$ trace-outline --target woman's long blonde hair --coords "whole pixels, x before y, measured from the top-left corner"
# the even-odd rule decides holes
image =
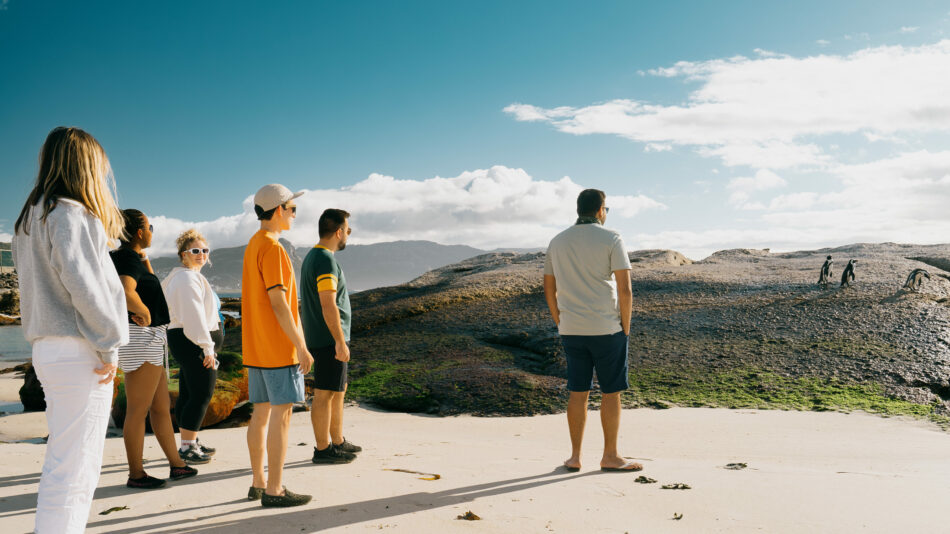
[[[15,233],[19,232],[22,226],[24,234],[28,234],[28,220],[34,207],[43,202],[41,221],[45,220],[60,198],[68,198],[79,202],[101,221],[110,241],[123,237],[124,219],[116,204],[114,179],[109,161],[103,149],[94,137],[79,128],[67,127],[56,127],[49,133],[40,152],[39,171],[35,186],[22,209],[15,225]]]

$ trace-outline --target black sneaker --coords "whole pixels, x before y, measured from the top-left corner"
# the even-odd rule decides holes
[[[148,475],[137,479],[128,478],[126,486],[130,488],[141,489],[154,489],[163,487],[166,483],[165,481]]]
[[[211,462],[211,457],[203,453],[195,446],[190,446],[187,451],[182,452],[179,448],[179,454],[182,460],[191,465],[204,464]]]
[[[265,492],[265,488],[258,488],[251,486],[248,491],[247,499],[250,501],[261,500]]]
[[[335,446],[331,443],[326,449],[318,450],[315,446],[312,462],[316,464],[337,464],[348,463],[352,461],[356,458],[355,454],[350,452],[346,452]]]
[[[196,442],[200,452],[208,456],[213,456],[216,452],[216,448],[209,447],[203,444],[196,438]]]
[[[192,477],[198,474],[197,470],[186,465],[181,467],[170,467],[170,474],[169,479],[176,480]]]
[[[263,507],[290,507],[303,505],[309,503],[312,498],[310,495],[306,495],[296,494],[284,488],[284,494],[279,496],[274,496],[264,493],[261,499],[261,503]]]
[[[358,453],[362,451],[362,447],[354,444],[346,440],[344,436],[343,442],[339,444],[335,444],[334,446],[339,449],[345,452],[352,453]]]

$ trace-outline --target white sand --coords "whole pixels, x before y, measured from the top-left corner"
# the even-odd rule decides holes
[[[307,413],[294,414],[285,483],[291,490],[316,495],[311,505],[283,510],[265,510],[244,498],[250,482],[243,428],[204,431],[201,440],[219,449],[215,460],[190,481],[170,482],[163,490],[126,490],[125,455],[121,438],[107,439],[103,471],[87,532],[205,532],[250,533],[335,531],[450,532],[930,532],[950,530],[945,508],[950,499],[950,435],[927,423],[859,414],[815,413],[713,409],[627,410],[622,425],[623,452],[643,460],[646,475],[659,480],[659,484],[637,485],[632,474],[601,473],[598,468],[601,439],[596,411],[589,420],[583,470],[574,474],[556,468],[569,452],[564,415],[518,418],[426,417],[347,407],[347,437],[366,449],[352,465],[315,466],[310,463],[313,442]],[[0,444],[0,532],[15,533],[30,531],[44,446],[32,444]],[[146,455],[151,475],[167,476],[167,467],[153,438],[148,437]],[[442,475],[441,480],[427,481],[385,468],[400,468]],[[660,483],[688,483],[692,490],[662,490]],[[454,519],[470,509],[483,520],[470,522]],[[721,468],[728,462],[747,462],[747,470],[733,471]],[[116,506],[130,507],[103,517],[98,513]]]

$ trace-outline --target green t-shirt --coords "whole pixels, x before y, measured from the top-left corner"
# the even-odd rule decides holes
[[[336,291],[336,304],[338,308],[345,340],[350,341],[351,309],[344,275],[331,251],[318,245],[309,251],[302,265],[301,274],[300,293],[302,302],[301,317],[305,339],[308,349],[316,349],[334,345],[335,341],[330,332],[324,319],[318,292],[331,290]]]

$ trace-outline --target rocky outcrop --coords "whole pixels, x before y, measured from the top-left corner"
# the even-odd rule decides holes
[[[245,368],[239,377],[229,380],[218,380],[214,393],[202,423],[202,428],[211,426],[224,421],[238,404],[248,400],[247,372]],[[177,379],[170,387],[170,392],[172,416],[172,421],[176,428],[178,424],[174,414],[175,407],[178,396]]]
[[[45,411],[46,407],[45,398],[41,384],[32,365],[28,365],[24,373],[24,382],[19,391],[20,400],[24,407],[24,411]]]
[[[917,293],[901,292],[907,273],[916,268],[950,266],[950,245],[919,246],[883,243],[853,245],[817,251],[775,253],[765,249],[737,249],[718,252],[696,263],[673,251],[656,250],[631,252],[634,312],[630,341],[632,373],[682,377],[676,383],[690,384],[691,378],[754,368],[786,380],[824,381],[865,386],[888,397],[934,407],[938,413],[950,414],[950,337],[950,281],[938,273]],[[564,390],[564,358],[541,288],[544,254],[492,253],[436,269],[404,285],[361,292],[352,296],[353,320],[350,396],[369,400],[387,408],[442,413],[519,414],[559,410]],[[860,258],[853,287],[821,291],[814,283],[826,254],[842,262]]]

